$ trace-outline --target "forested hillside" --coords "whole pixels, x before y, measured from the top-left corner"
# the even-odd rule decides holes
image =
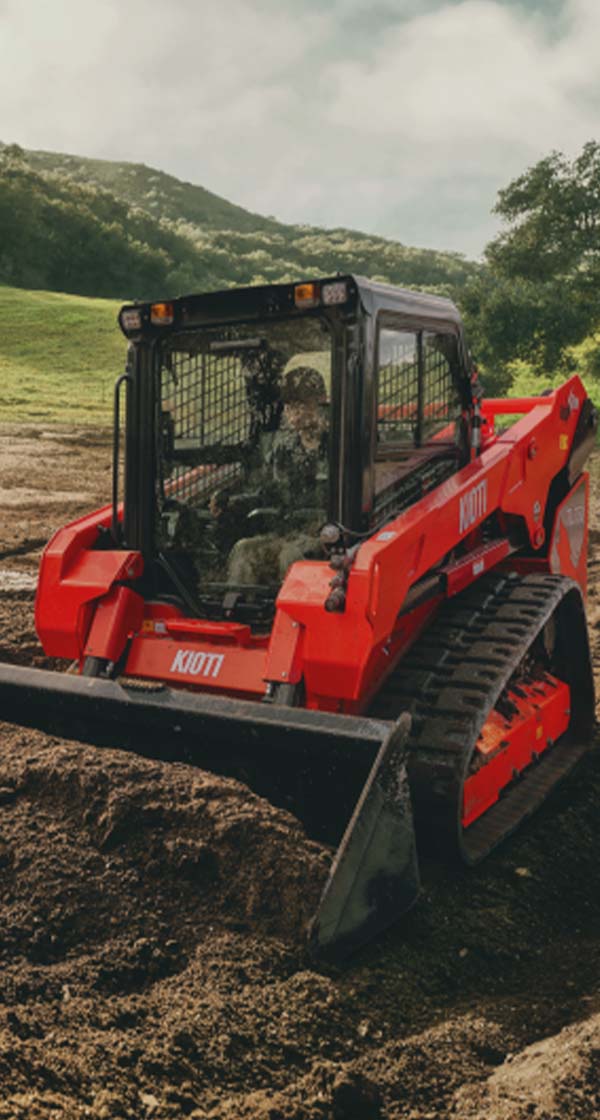
[[[175,222],[182,220],[199,226],[217,230],[233,230],[252,233],[262,230],[278,232],[280,222],[249,212],[200,186],[181,181],[171,175],[139,163],[99,160],[68,154],[40,151],[26,151],[23,155],[29,165],[36,171],[58,174],[79,183],[86,183],[110,192],[129,205],[143,210],[151,215]]]
[[[576,370],[584,375],[594,396],[600,397],[600,144],[591,141],[572,162],[553,152],[499,191],[496,212],[503,224],[500,234],[487,246],[482,265],[455,254],[418,249],[346,229],[324,230],[306,226],[289,226],[249,212],[202,188],[139,164],[110,162],[48,152],[26,152],[15,145],[0,145],[0,285],[119,299],[162,297],[197,290],[287,280],[349,271],[405,286],[448,294],[459,303],[489,393],[536,392]]]
[[[306,275],[353,271],[403,285],[458,294],[479,268],[458,254],[411,248],[389,240],[342,229],[328,231],[306,226],[289,226],[250,213],[202,189],[141,165],[92,160],[51,153],[25,152],[16,145],[0,145],[0,283],[104,297],[143,298],[239,284],[282,281]]]

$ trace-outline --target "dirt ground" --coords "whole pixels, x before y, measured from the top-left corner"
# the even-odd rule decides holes
[[[458,873],[427,866],[422,901],[404,922],[358,956],[347,970],[317,969],[306,958],[298,934],[312,914],[329,856],[306,838],[293,818],[268,806],[241,786],[179,764],[171,767],[112,751],[101,751],[1,725],[0,737],[0,1120],[194,1117],[198,1120],[484,1120],[592,1120],[600,1111],[600,896],[597,863],[600,846],[600,754],[592,754],[524,829],[478,870]],[[110,490],[110,446],[105,436],[22,428],[0,430],[0,658],[24,664],[45,664],[33,628],[33,591],[40,546],[63,522],[107,501]],[[591,636],[597,651],[600,632],[600,506],[593,507],[589,613]],[[598,493],[599,457],[593,467]]]

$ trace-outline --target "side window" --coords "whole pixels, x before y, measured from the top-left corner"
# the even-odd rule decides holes
[[[426,442],[432,436],[455,422],[460,414],[461,405],[452,370],[457,368],[458,362],[456,337],[449,334],[437,334],[425,331],[422,334],[423,400],[421,431],[421,442]],[[448,439],[453,438],[453,431],[448,431]]]
[[[397,330],[385,327],[379,330],[377,373],[377,440],[379,457],[385,457],[387,447],[419,447],[433,439],[444,440],[447,432],[448,442],[454,439],[454,424],[460,414],[460,399],[453,371],[457,369],[458,363],[456,338],[451,334]]]
[[[419,375],[419,339],[416,333],[399,331],[382,328],[379,333],[377,384],[377,440],[379,444],[414,444],[414,431],[417,420]]]

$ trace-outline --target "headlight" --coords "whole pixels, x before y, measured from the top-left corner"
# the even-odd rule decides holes
[[[140,310],[130,308],[121,310],[119,317],[120,324],[122,329],[125,333],[135,332],[141,330],[142,322]]]
[[[320,529],[320,540],[323,547],[328,548],[332,547],[339,543],[341,536],[341,531],[339,526],[334,523],[327,523]]]

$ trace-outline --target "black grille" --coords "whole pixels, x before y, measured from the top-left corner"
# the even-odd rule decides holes
[[[382,443],[414,442],[418,416],[418,395],[419,373],[418,338],[414,333],[381,330],[379,343],[378,400],[377,429],[378,441]]]
[[[373,514],[373,524],[380,525],[409,508],[456,472],[458,459],[454,456],[431,459],[418,465],[396,484],[391,485],[375,496],[375,504]]]
[[[201,501],[216,488],[230,481],[240,473],[244,451],[251,437],[252,423],[247,387],[247,374],[240,355],[232,352],[212,352],[208,345],[202,352],[172,348],[164,353],[161,374],[161,398],[164,457],[168,462],[168,477],[164,484],[165,495],[177,497],[179,501]]]
[[[451,347],[454,349],[454,338],[447,336],[439,336],[423,331],[422,340],[423,383],[423,412],[421,438],[425,441],[428,436],[457,418],[460,410],[460,403],[452,375],[449,358],[443,349]]]
[[[405,444],[420,446],[431,435],[456,419],[460,410],[459,398],[453,377],[450,361],[455,349],[455,339],[451,336],[436,335],[425,332],[417,333],[388,330],[381,330],[379,338],[377,436],[379,444]]]

